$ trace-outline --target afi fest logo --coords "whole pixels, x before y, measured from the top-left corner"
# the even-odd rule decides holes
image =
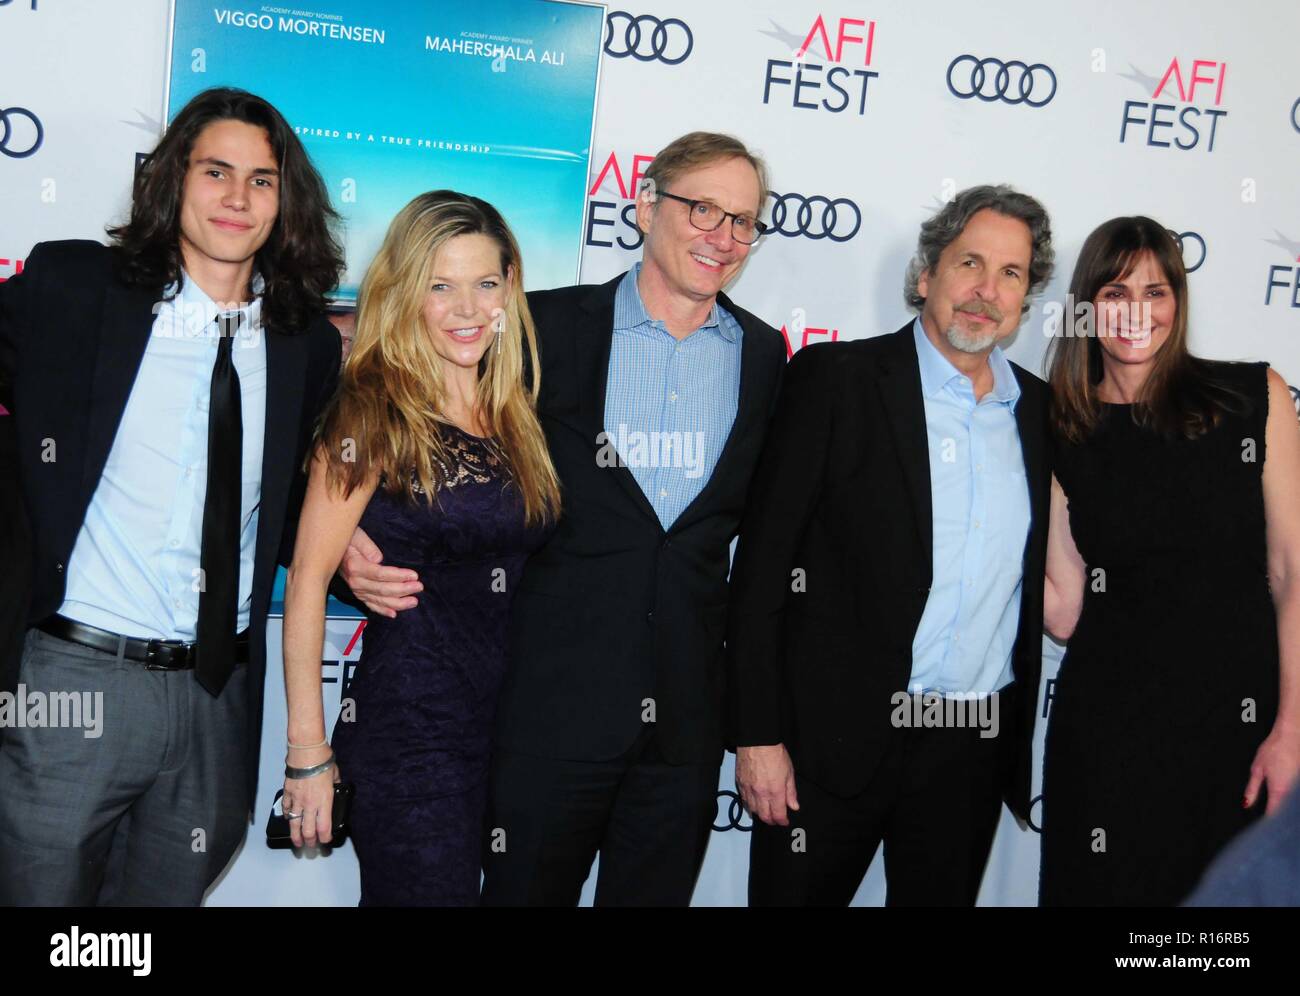
[[[771,59],[767,60],[762,102],[767,105],[774,99],[782,102],[788,98],[793,108],[841,113],[847,110],[860,116],[865,114],[869,83],[880,75],[871,69],[876,35],[876,22],[858,18],[829,18],[820,13],[803,36],[789,32],[771,20],[771,29],[759,32],[786,45],[791,54],[788,59]]]
[[[1276,246],[1285,251],[1289,261],[1288,265],[1274,264],[1269,265],[1265,299],[1265,306],[1274,304],[1274,290],[1281,290],[1277,297],[1279,303],[1288,301],[1291,308],[1300,308],[1300,264],[1300,241],[1290,239],[1275,229],[1275,238],[1265,240],[1268,244]]]
[[[1226,63],[1206,60],[1181,60],[1175,56],[1159,79],[1148,76],[1130,65],[1132,72],[1119,75],[1138,84],[1150,93],[1150,100],[1125,100],[1119,142],[1144,140],[1148,146],[1189,151],[1203,146],[1206,152],[1213,152],[1218,123],[1229,113],[1221,108],[1227,69]]]
[[[15,258],[0,258],[0,283],[4,282],[10,278],[19,275],[23,270],[24,259]]]
[[[948,65],[947,84],[951,93],[960,99],[977,98],[985,103],[1000,102],[1012,105],[1024,104],[1030,107],[1043,107],[1053,99],[1057,90],[1057,77],[1050,67],[1042,63],[1029,64],[1018,60],[1005,61],[995,58],[982,58],[969,54],[959,56]]]
[[[603,51],[613,58],[632,58],[641,62],[659,61],[668,65],[679,65],[689,57],[694,48],[694,39],[689,25],[677,18],[660,19],[651,15],[633,15],[624,11],[610,11],[606,21]]]
[[[840,329],[832,327],[815,327],[807,324],[806,311],[802,308],[794,308],[790,314],[790,319],[781,326],[780,331],[785,342],[787,359],[791,358],[796,351],[805,347],[814,342],[825,341],[838,341]]]
[[[611,151],[589,188],[587,216],[584,228],[584,245],[605,248],[617,247],[629,251],[639,249],[644,238],[636,223],[635,201],[644,170],[654,160],[652,155],[637,154],[623,157],[621,164],[618,152]]]

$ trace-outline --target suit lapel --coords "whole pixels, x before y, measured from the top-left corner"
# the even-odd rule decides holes
[[[104,303],[102,332],[95,356],[83,467],[82,488],[88,501],[98,485],[150,338],[155,319],[154,304],[161,299],[161,291],[129,286],[112,279],[108,285]]]
[[[1012,369],[1022,389],[1021,398],[1015,409],[1015,415],[1029,487],[1031,511],[1046,507],[1045,483],[1041,472],[1045,459],[1045,447],[1043,413],[1035,406],[1027,403],[1026,378],[1032,377],[1013,362]],[[1041,524],[1035,521],[1036,526]]]
[[[275,564],[287,496],[294,476],[300,469],[294,463],[301,424],[305,379],[309,353],[309,334],[286,335],[264,328],[267,371],[261,493],[255,554],[255,571]]]
[[[933,534],[932,501],[926,420],[918,360],[913,339],[912,326],[910,322],[893,335],[894,345],[887,360],[881,364],[878,380],[882,400],[899,457],[904,480],[912,498],[911,504],[925,563],[929,566],[933,561]]]
[[[575,335],[579,384],[581,422],[590,429],[590,441],[594,451],[599,451],[602,445],[598,438],[604,431],[609,362],[612,346],[615,296],[619,285],[625,274],[593,289],[583,303],[584,321],[580,323]],[[640,510],[659,525],[658,517],[630,470],[621,461],[608,469]],[[613,440],[604,445],[613,446]]]

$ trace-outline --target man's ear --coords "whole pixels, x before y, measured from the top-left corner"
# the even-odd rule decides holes
[[[923,269],[918,277],[917,288],[917,292],[920,297],[924,298],[928,297],[928,270]]]
[[[636,216],[638,227],[644,235],[649,233],[658,202],[656,185],[654,179],[646,178],[641,181],[636,202]]]

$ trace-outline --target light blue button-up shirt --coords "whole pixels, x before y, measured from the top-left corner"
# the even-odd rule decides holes
[[[1030,521],[1028,484],[1014,411],[1021,392],[1010,363],[998,347],[993,347],[988,360],[994,376],[993,388],[977,402],[971,381],[957,370],[929,340],[918,317],[914,326],[926,420],[933,514],[933,577],[931,590],[913,642],[911,690],[983,695],[1000,689],[1012,679],[1012,654],[1018,626],[1023,578],[1023,558]]]
[[[99,483],[92,498],[68,564],[66,598],[59,612],[69,618],[127,636],[194,641],[198,614],[201,535],[207,475],[208,406],[218,338],[216,305],[186,274],[179,295],[160,304],[142,360]],[[254,550],[260,499],[267,373],[259,297],[246,307],[231,353],[241,388],[242,440],[241,536],[238,631],[249,626]]]
[[[743,332],[737,320],[715,302],[706,323],[680,341],[646,312],[637,283],[640,267],[639,261],[620,282],[614,302],[614,324],[608,372],[604,422],[607,444],[612,444],[652,505],[663,528],[667,529],[700,493],[713,472],[737,413]]]

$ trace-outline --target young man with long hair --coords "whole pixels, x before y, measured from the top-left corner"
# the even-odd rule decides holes
[[[343,266],[325,186],[290,127],[271,104],[245,91],[214,88],[185,105],[137,173],[129,220],[109,231],[112,247],[89,241],[46,242],[33,248],[22,274],[0,285],[0,383],[12,384],[18,477],[33,536],[31,604],[16,689],[30,709],[45,705],[46,722],[7,728],[0,750],[0,904],[196,905],[232,856],[248,826],[259,753],[266,623],[275,568],[291,535],[305,480],[299,472],[314,423],[338,381],[339,337],[322,313]]]

